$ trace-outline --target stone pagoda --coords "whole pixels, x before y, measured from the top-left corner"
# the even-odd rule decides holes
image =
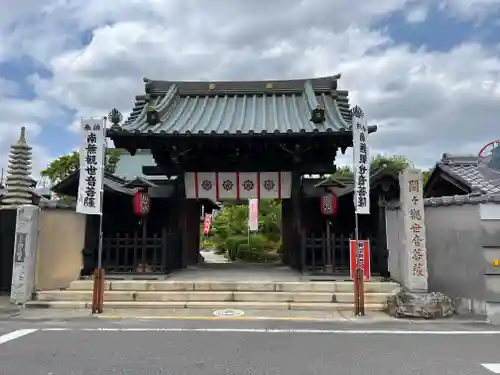
[[[32,148],[26,143],[25,132],[25,127],[21,127],[21,134],[18,142],[12,145],[10,154],[5,187],[5,194],[0,204],[0,209],[15,209],[20,205],[32,203],[32,191],[31,164]]]

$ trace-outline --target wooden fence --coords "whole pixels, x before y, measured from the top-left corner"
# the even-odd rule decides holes
[[[153,234],[152,236],[144,237],[140,234],[136,232],[134,233],[117,233],[113,235],[105,235],[103,239],[103,266],[107,273],[135,273],[158,274],[165,273],[178,268],[181,261],[179,250],[178,235],[167,233]]]
[[[349,241],[355,237],[352,235],[341,234],[332,234],[329,236],[324,235],[320,236],[306,235],[302,235],[302,248],[304,253],[302,270],[309,273],[328,274],[349,274],[350,270],[350,258]],[[370,239],[371,256],[372,270],[377,268],[378,257],[377,248],[377,239]],[[366,237],[360,236],[361,240]]]

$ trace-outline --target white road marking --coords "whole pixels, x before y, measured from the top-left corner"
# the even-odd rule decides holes
[[[450,331],[398,330],[331,330],[309,329],[291,329],[239,328],[74,328],[41,328],[40,331],[69,331],[92,332],[201,332],[224,333],[280,333],[325,334],[365,335],[500,335],[500,330],[478,331]]]
[[[223,309],[221,310],[217,310],[213,312],[214,317],[215,316],[224,317],[237,317],[242,316],[245,314],[244,311],[236,309]]]
[[[480,364],[484,367],[490,371],[496,374],[500,374],[500,363],[491,363],[489,364]]]
[[[35,332],[39,330],[37,329],[20,329],[4,335],[0,336],[0,344],[2,344],[16,339]]]

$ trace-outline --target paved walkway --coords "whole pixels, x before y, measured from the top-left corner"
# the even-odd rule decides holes
[[[222,254],[218,254],[214,252],[214,249],[209,248],[205,248],[200,251],[201,255],[203,256],[205,264],[206,263],[227,263],[229,262],[227,258]]]
[[[180,280],[199,281],[203,280],[218,281],[250,281],[273,282],[301,281],[304,280],[299,272],[293,270],[286,266],[271,264],[252,263],[238,262],[230,262],[228,263],[203,263],[173,272],[167,276],[167,280]]]

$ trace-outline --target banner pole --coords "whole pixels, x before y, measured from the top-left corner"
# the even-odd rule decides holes
[[[106,125],[106,117],[103,118],[103,128],[102,130],[104,134],[103,143],[103,153],[101,163],[101,172],[102,174],[100,190],[100,203],[99,226],[98,252],[97,257],[97,268],[94,277],[94,287],[93,291],[97,294],[93,298],[93,302],[92,313],[96,313],[101,314],[103,311],[104,289],[104,277],[105,279],[104,271],[102,267],[103,241],[103,210],[104,188],[104,173],[106,157],[106,141],[105,137]]]
[[[364,115],[360,107],[356,106],[351,113],[353,118],[352,125],[353,147],[353,161],[354,183],[355,189],[353,194],[355,215],[355,258],[354,291],[354,303],[355,301],[354,312],[355,316],[365,316],[364,295],[364,263],[369,260],[364,259],[364,243],[360,245],[359,232],[359,214],[358,210],[360,197],[358,197],[359,184],[360,164],[360,155],[355,154],[361,154],[360,148],[362,143],[366,144],[367,132],[364,121]],[[365,194],[369,196],[369,167],[368,170],[368,184]],[[360,124],[366,136],[361,137],[360,132]],[[365,153],[368,158],[368,151],[366,148]],[[357,117],[358,121],[354,121],[354,117]],[[361,124],[358,122],[363,119]],[[366,165],[364,173],[366,172]],[[362,163],[366,164],[366,161]],[[368,207],[369,210],[369,202]]]

